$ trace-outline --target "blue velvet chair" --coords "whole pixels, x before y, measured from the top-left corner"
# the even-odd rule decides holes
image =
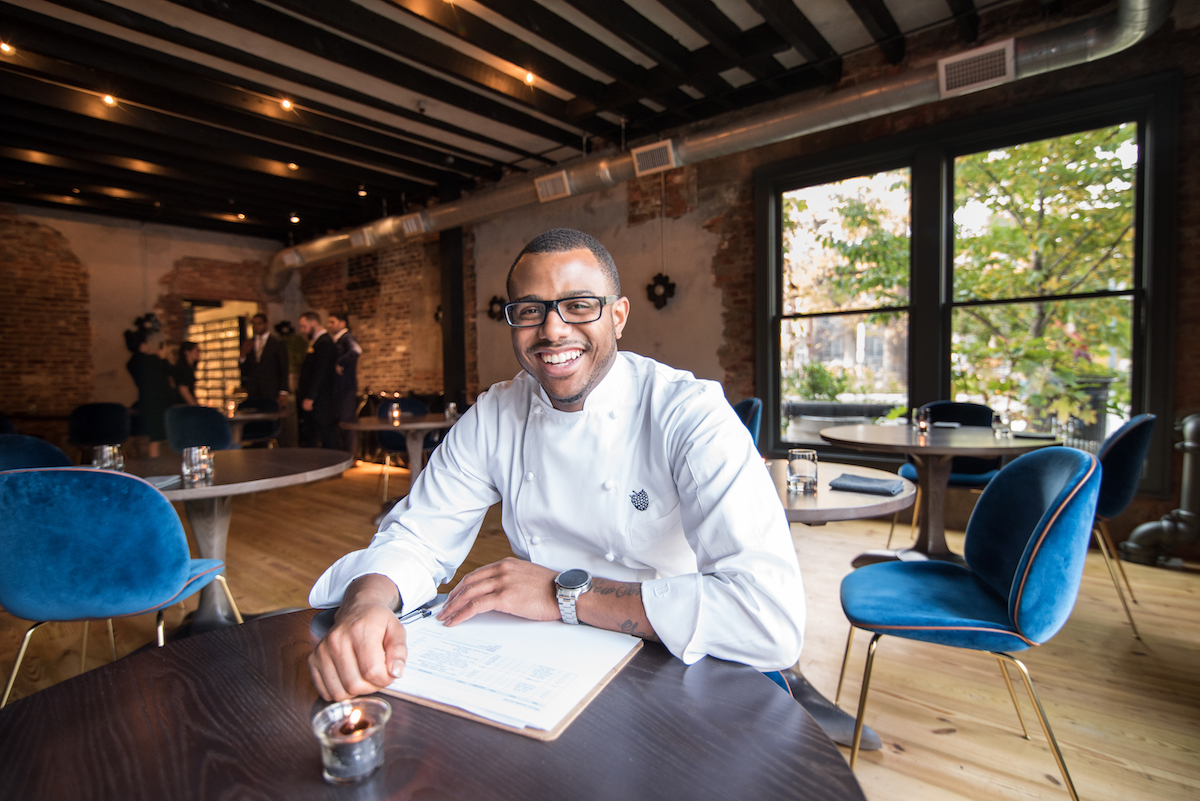
[[[282,420],[266,420],[264,421],[251,421],[244,424],[242,432],[241,442],[242,446],[266,443],[269,447],[275,444],[282,428]],[[238,411],[248,413],[260,413],[265,412],[276,413],[280,411],[278,401],[266,398],[250,398],[241,402],[238,406]]]
[[[760,429],[762,410],[762,402],[759,398],[753,397],[742,400],[733,407],[739,418],[745,424],[757,446]]]
[[[86,625],[92,620],[157,613],[157,640],[160,647],[165,642],[162,611],[199,591],[215,579],[220,582],[239,623],[242,619],[223,575],[224,563],[213,559],[191,559],[184,530],[171,503],[149,483],[129,474],[84,468],[47,468],[0,472],[0,593],[0,606],[18,618],[36,621],[26,632],[0,703],[6,704],[34,630],[50,621],[85,621],[85,646],[81,654],[81,671],[86,657]],[[115,644],[110,621],[108,635],[115,660]]]
[[[60,449],[47,441],[35,437],[16,434],[0,434],[0,471],[27,468],[52,467],[69,467],[73,464],[70,458]]]
[[[951,473],[947,487],[981,492],[997,473],[1001,465],[1001,458],[954,457],[951,463]],[[933,401],[919,408],[929,410],[930,423],[942,422],[957,423],[963,426],[991,428],[993,411],[990,407],[980,404],[950,401]],[[913,507],[912,528],[913,538],[919,521],[917,511],[920,507],[921,490],[915,465],[909,459],[898,471],[900,476],[917,484],[917,493]],[[899,512],[895,512],[893,518],[886,547],[890,548]]]
[[[89,403],[76,407],[70,414],[68,421],[68,441],[75,446],[88,449],[106,446],[123,446],[131,435],[131,419],[129,411],[124,405],[117,403]]]
[[[1136,416],[1111,435],[1102,445],[1097,456],[1103,468],[1103,473],[1093,530],[1096,540],[1136,639],[1140,637],[1117,575],[1118,571],[1128,590],[1130,599],[1137,602],[1107,527],[1107,522],[1122,513],[1133,499],[1141,477],[1156,419],[1154,414],[1142,414]]]
[[[228,419],[222,411],[207,406],[177,405],[167,409],[165,417],[168,444],[172,451],[180,454],[185,448],[206,446],[213,450],[229,450],[237,447],[233,442],[232,433]]]
[[[1010,654],[1046,642],[1062,628],[1072,611],[1080,585],[1103,472],[1095,456],[1072,448],[1052,447],[1025,454],[1004,467],[981,494],[968,524],[964,549],[966,567],[943,561],[899,562],[869,564],[846,576],[841,583],[841,604],[851,626],[846,652],[848,657],[855,627],[874,632],[868,648],[849,764],[855,766],[876,647],[883,634],[989,653],[997,658],[1027,739],[1028,735],[1007,670],[1007,662],[1017,666],[1072,798],[1078,797],[1025,665]]]
[[[0,415],[0,435],[14,435],[19,433],[19,432],[16,426],[10,419],[3,415]]]

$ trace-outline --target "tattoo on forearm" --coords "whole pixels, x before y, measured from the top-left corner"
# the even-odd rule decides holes
[[[589,591],[602,595],[612,595],[617,598],[628,597],[642,597],[641,583],[632,582],[617,582],[604,579],[593,579],[592,586]]]
[[[628,619],[621,624],[620,625],[620,630],[624,633],[633,636],[649,640],[650,636],[647,632],[639,631],[638,622]]]

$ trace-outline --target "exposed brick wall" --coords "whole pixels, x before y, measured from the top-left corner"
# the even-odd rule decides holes
[[[0,310],[0,412],[15,418],[22,433],[39,435],[65,445],[65,422],[35,418],[65,416],[76,406],[94,399],[94,373],[91,357],[91,328],[87,269],[71,249],[66,239],[56,229],[21,218],[11,207],[0,205],[0,284],[4,295]]]
[[[657,219],[662,211],[669,219],[677,219],[694,210],[697,205],[697,169],[694,164],[632,180],[627,183],[627,224],[632,227]]]
[[[464,251],[463,258],[465,346],[466,354],[466,393],[469,402],[473,403],[479,392],[477,309],[475,258],[474,260],[475,244],[473,227],[464,227],[463,246]]]
[[[271,298],[264,292],[264,279],[268,265],[262,262],[252,261],[235,262],[192,257],[177,260],[173,270],[161,279],[161,293],[156,306],[169,346],[176,345],[184,340],[186,332],[183,304],[185,300],[242,301],[257,303],[260,311],[266,312],[266,304]]]

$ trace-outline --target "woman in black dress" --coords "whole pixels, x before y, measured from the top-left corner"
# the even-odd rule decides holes
[[[165,410],[175,402],[175,393],[171,386],[171,366],[163,356],[165,352],[165,342],[158,333],[155,325],[151,325],[142,317],[135,321],[135,330],[125,332],[126,346],[132,353],[127,368],[138,390],[138,399],[134,406],[138,414],[133,417],[133,434],[145,436],[149,439],[148,456],[155,457],[159,455],[160,443],[166,439]]]
[[[195,369],[200,357],[201,351],[199,343],[186,341],[180,345],[177,359],[174,368],[174,374],[175,384],[178,395],[178,402],[190,405],[199,405],[196,396],[196,373]]]

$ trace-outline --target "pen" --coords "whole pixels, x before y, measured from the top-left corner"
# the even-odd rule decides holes
[[[404,623],[408,622],[412,620],[421,619],[431,616],[433,614],[433,610],[426,607],[422,607],[405,614],[399,617],[399,622]]]

